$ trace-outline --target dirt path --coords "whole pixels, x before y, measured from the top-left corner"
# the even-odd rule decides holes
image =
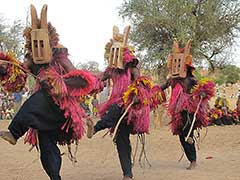
[[[184,170],[188,163],[185,157],[179,164],[177,161],[181,155],[181,150],[177,136],[172,136],[167,127],[165,126],[159,130],[152,130],[151,134],[147,136],[147,154],[152,165],[151,169],[147,166],[141,169],[137,163],[134,168],[134,172],[136,180],[210,180],[240,180],[240,126],[234,126],[216,127],[209,127],[207,137],[201,145],[198,155],[198,168],[192,171]],[[121,180],[122,176],[115,148],[109,136],[102,139],[103,132],[98,134],[91,140],[84,138],[80,143],[77,156],[78,162],[74,165],[68,160],[67,155],[63,156],[63,164],[61,173],[63,180]],[[47,180],[48,178],[45,174],[41,166],[37,151],[28,152],[29,146],[23,144],[22,138],[16,146],[12,146],[0,139],[0,180]],[[8,121],[0,121],[0,129],[7,129]],[[132,137],[134,150],[136,137]],[[66,147],[61,147],[62,152],[67,152]],[[201,134],[205,135],[205,128]],[[207,157],[212,157],[212,159],[207,159]]]

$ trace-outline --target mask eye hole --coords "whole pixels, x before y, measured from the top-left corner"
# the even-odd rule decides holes
[[[178,66],[180,69],[181,64],[180,66],[181,60],[182,59],[178,59]]]
[[[40,47],[43,48],[44,48],[44,45],[43,40],[40,40]]]
[[[33,41],[34,45],[34,49],[33,50],[36,57],[40,56],[39,55],[38,50],[38,41],[36,40]]]
[[[37,40],[34,40],[33,43],[34,43],[34,47],[37,48],[38,48],[38,44]]]

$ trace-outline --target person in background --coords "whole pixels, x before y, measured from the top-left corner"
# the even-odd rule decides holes
[[[14,113],[17,113],[19,110],[22,104],[22,94],[24,94],[20,91],[21,92],[16,92],[12,94],[14,98]]]
[[[92,112],[93,116],[97,116],[97,110],[98,112],[97,107],[99,103],[98,100],[96,96],[96,94],[94,94],[92,101]]]

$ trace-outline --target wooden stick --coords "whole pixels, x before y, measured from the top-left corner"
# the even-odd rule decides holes
[[[24,71],[24,72],[29,74],[37,79],[38,79],[38,77],[30,72],[19,65],[13,62],[11,62],[4,60],[0,59],[0,62],[6,63],[17,66],[19,68]]]
[[[118,128],[121,122],[127,113],[129,109],[133,104],[135,102],[132,101],[128,106],[125,111],[122,115],[118,121],[118,122],[115,127],[113,134],[113,141],[115,141],[115,138],[117,137],[115,137],[117,133]]]
[[[187,141],[192,131],[194,124],[196,120],[196,116],[199,110],[200,105],[202,101],[202,96],[199,102],[196,110],[194,114],[193,120],[189,131],[187,137],[186,136],[185,141]]]

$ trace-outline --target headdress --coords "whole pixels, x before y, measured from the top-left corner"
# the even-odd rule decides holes
[[[114,26],[113,29],[113,36],[111,40],[106,44],[105,49],[105,57],[108,61],[109,68],[110,67],[124,69],[124,65],[130,62],[134,59],[136,59],[133,48],[128,45],[128,38],[130,30],[130,26],[126,26],[124,29],[124,33],[122,34],[119,33],[119,28],[116,26]]]
[[[190,53],[190,41],[189,39],[185,47],[186,48],[180,48],[176,39],[174,39],[173,48],[173,52],[169,55],[168,59],[168,63],[169,73],[172,78],[176,78],[179,77],[183,78],[186,77],[187,73],[187,67],[189,67],[195,69],[192,63],[192,57]]]
[[[36,9],[32,4],[31,6],[31,27],[27,27],[24,31],[24,36],[26,40],[25,49],[26,47],[27,53],[31,53],[33,60],[34,64],[43,64],[50,63],[52,59],[52,48],[58,45],[58,34],[56,33],[56,29],[49,23],[47,21],[47,5],[44,5],[41,12],[41,16],[39,20]]]

